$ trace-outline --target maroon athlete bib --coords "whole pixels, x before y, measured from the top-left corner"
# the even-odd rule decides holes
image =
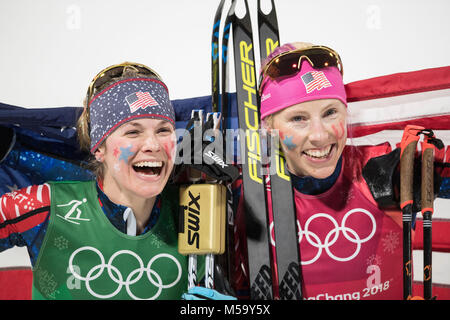
[[[343,170],[334,186],[326,192],[317,196],[304,195],[296,190],[295,195],[297,215],[304,287],[304,298],[309,299],[402,299],[402,229],[400,225],[368,199],[361,187],[361,182],[355,182],[351,174],[352,168],[344,161],[349,160],[344,156]]]

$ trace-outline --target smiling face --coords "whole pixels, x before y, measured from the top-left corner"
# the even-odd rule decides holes
[[[322,99],[297,104],[282,110],[273,115],[272,120],[271,129],[279,130],[280,140],[289,170],[294,174],[298,176],[310,176],[321,179],[329,177],[334,171],[345,146],[347,136],[346,123],[347,111],[345,105],[340,101],[336,99]]]
[[[96,158],[103,163],[104,167],[103,187],[108,196],[117,202],[125,205],[132,200],[137,198],[146,199],[154,198],[163,191],[173,169],[176,144],[175,128],[168,122],[158,119],[143,118],[125,123],[108,136],[105,142],[95,153]]]

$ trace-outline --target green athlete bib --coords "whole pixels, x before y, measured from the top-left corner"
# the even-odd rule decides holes
[[[33,299],[180,299],[182,294],[187,288],[187,257],[179,254],[177,248],[177,234],[175,225],[178,201],[178,192],[163,191],[160,217],[155,226],[143,235],[129,236],[116,229],[104,214],[99,204],[95,181],[87,182],[51,182],[51,209],[49,225],[39,256],[33,271]]]

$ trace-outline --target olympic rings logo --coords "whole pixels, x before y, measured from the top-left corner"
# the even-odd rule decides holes
[[[111,298],[117,295],[121,290],[124,285],[128,294],[132,299],[139,300],[153,300],[159,297],[163,289],[167,289],[176,285],[179,281],[182,275],[182,268],[178,260],[170,254],[162,253],[155,256],[150,259],[146,267],[145,268],[142,260],[136,253],[129,250],[122,250],[118,251],[111,256],[107,264],[105,263],[105,259],[100,251],[94,247],[86,246],[74,251],[70,257],[69,262],[69,269],[73,276],[81,281],[85,281],[88,292],[96,298],[105,299]],[[91,268],[87,273],[85,277],[75,271],[74,268],[73,261],[76,255],[83,251],[91,251],[97,254],[100,259],[101,263]],[[152,264],[160,258],[168,258],[174,262],[178,269],[178,273],[175,280],[168,284],[164,284],[159,274],[151,268]],[[118,286],[112,293],[103,295],[95,292],[91,287],[90,282],[98,278],[102,275],[105,267],[109,276]],[[158,288],[157,292],[149,298],[141,298],[134,295],[131,291],[130,286],[139,281],[142,277],[145,271],[146,272],[147,278],[152,285]],[[127,277],[124,282],[123,275],[117,267],[113,266],[113,261],[120,255],[131,255],[138,261],[139,267],[132,271]],[[156,282],[154,281],[153,276],[156,280]]]
[[[376,231],[376,221],[372,214],[366,210],[361,208],[357,208],[347,212],[342,219],[341,226],[339,226],[337,221],[330,215],[323,213],[318,213],[311,216],[306,222],[303,231],[298,220],[297,219],[299,244],[304,239],[311,245],[318,248],[316,255],[311,259],[306,261],[302,261],[302,265],[308,265],[314,263],[321,255],[324,249],[328,256],[336,261],[344,262],[352,260],[359,254],[362,244],[370,240],[374,235]],[[362,239],[356,231],[346,226],[347,219],[356,212],[362,213],[368,216],[372,225],[372,229],[369,235]],[[353,253],[347,257],[339,257],[332,253],[330,249],[337,241],[341,232],[345,239],[357,245]],[[311,223],[311,222],[319,218],[325,218],[332,222],[334,227],[326,236],[323,243],[318,235],[308,229]]]

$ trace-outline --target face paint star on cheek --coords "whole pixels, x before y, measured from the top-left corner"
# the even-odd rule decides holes
[[[290,150],[294,149],[296,146],[297,148],[296,144],[294,144],[292,140],[294,138],[291,136],[286,136],[282,141],[285,146]]]
[[[128,163],[129,156],[130,157],[134,155],[134,153],[135,152],[131,151],[132,146],[130,145],[126,148],[124,148],[120,147],[121,153],[119,159],[119,161],[123,160],[126,163]]]
[[[113,151],[113,155],[116,159],[117,157],[118,156],[120,151],[119,152],[119,148],[115,147]]]

